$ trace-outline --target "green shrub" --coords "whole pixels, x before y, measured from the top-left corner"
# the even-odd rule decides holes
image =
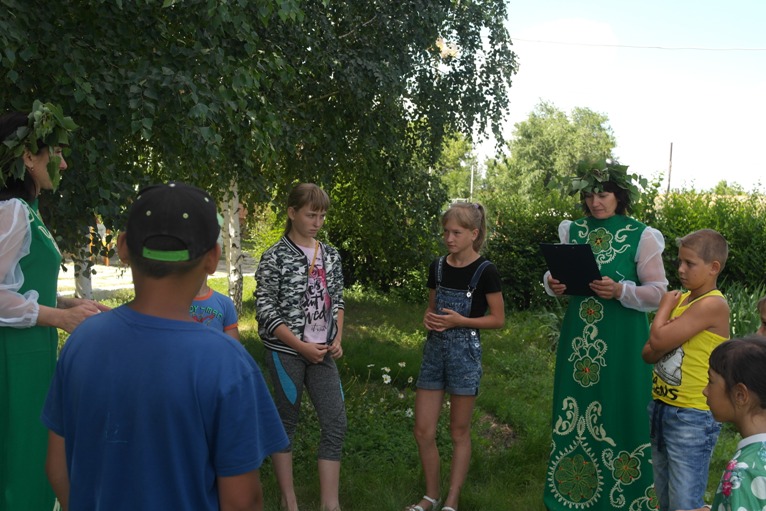
[[[558,225],[563,219],[581,216],[579,206],[570,201],[557,201],[551,196],[552,203],[544,200],[538,201],[528,201],[519,197],[510,197],[504,207],[497,207],[494,216],[487,219],[491,226],[485,254],[497,267],[502,280],[504,298],[507,307],[519,310],[531,308],[547,302],[548,298],[543,289],[542,278],[546,270],[545,262],[540,251],[539,244],[545,242],[558,242]]]
[[[729,258],[718,282],[736,282],[748,287],[758,286],[764,282],[764,270],[766,266],[766,238],[762,235],[766,230],[766,202],[763,196],[756,193],[742,196],[721,196],[709,193],[700,193],[692,191],[677,191],[664,196],[660,201],[655,222],[652,226],[660,230],[665,237],[666,247],[663,257],[670,288],[679,288],[680,284],[675,269],[675,261],[677,256],[676,239],[696,230],[704,228],[714,229],[719,232],[727,239],[729,246]]]
[[[761,297],[766,295],[766,284],[760,282],[750,287],[738,282],[731,282],[725,281],[721,287],[721,290],[727,299],[730,309],[730,325],[731,337],[738,337],[754,333],[756,332],[760,325],[761,320],[760,315],[756,307],[758,301]]]

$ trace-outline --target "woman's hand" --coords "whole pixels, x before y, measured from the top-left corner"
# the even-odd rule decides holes
[[[434,312],[427,312],[424,319],[425,326],[430,330],[441,332],[451,328],[461,326],[464,316],[463,316],[451,309],[441,309],[441,315]]]
[[[619,299],[622,293],[622,284],[606,276],[599,280],[592,281],[589,285],[599,298],[606,299]]]
[[[66,309],[75,307],[81,305],[93,306],[100,312],[105,312],[111,310],[111,308],[98,302],[94,300],[87,299],[81,298],[69,298],[59,297],[57,300],[57,307],[62,309]]]
[[[66,331],[71,334],[76,327],[83,321],[89,317],[102,312],[92,303],[84,303],[82,304],[62,309],[58,309],[59,313],[56,325],[53,325]]]
[[[553,291],[555,295],[560,296],[564,294],[566,290],[566,285],[562,283],[558,280],[549,275],[548,278],[548,285],[552,292]]]

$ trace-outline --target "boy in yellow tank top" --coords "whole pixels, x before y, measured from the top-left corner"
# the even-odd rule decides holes
[[[655,487],[661,511],[699,508],[703,506],[710,458],[720,430],[720,424],[713,418],[702,391],[707,383],[710,352],[718,345],[729,338],[729,307],[724,297],[717,288],[717,279],[725,264],[728,254],[728,243],[718,232],[710,229],[701,229],[676,240],[678,247],[678,273],[685,292],[676,290],[667,292],[662,299],[650,329],[650,336],[641,352],[644,361],[654,365],[652,400],[648,408],[651,426],[652,460]]]

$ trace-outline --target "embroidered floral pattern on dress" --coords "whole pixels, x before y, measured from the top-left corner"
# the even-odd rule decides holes
[[[621,451],[614,462],[613,477],[620,480],[623,484],[629,484],[640,475],[640,470],[638,469],[640,462],[638,458],[631,456],[627,451]]]
[[[575,243],[587,243],[592,247],[596,261],[599,267],[613,261],[617,255],[626,252],[631,247],[627,242],[629,233],[634,232],[638,229],[636,226],[629,224],[612,234],[603,227],[599,227],[592,230],[589,229],[585,220],[581,220],[574,223],[579,227],[585,228],[577,234],[577,238],[570,240]]]
[[[559,340],[566,344],[557,363],[566,376],[557,374],[563,381],[562,388],[568,389],[566,394],[557,397],[553,417],[551,457],[546,475],[546,506],[557,511],[590,511],[598,509],[611,509],[623,511],[648,511],[658,509],[658,498],[651,484],[650,443],[625,442],[624,431],[605,416],[600,391],[590,392],[615,377],[606,360],[613,348],[605,341],[614,331],[612,305],[592,296],[571,296],[568,309],[570,330]],[[617,219],[608,223],[592,222],[590,218],[574,221],[570,226],[570,242],[590,245],[603,276],[617,274],[622,278],[636,280],[629,270],[623,278],[620,270],[631,265],[635,259],[635,245],[643,228],[641,223]],[[615,346],[614,353],[621,354],[622,346]],[[624,317],[621,311],[615,317]],[[620,372],[622,368],[612,369]]]
[[[598,382],[599,380],[600,366],[592,361],[588,356],[574,363],[575,367],[574,377],[577,382],[584,387],[587,387]]]
[[[603,305],[594,298],[588,298],[581,303],[579,315],[582,320],[589,324],[593,324],[603,319]]]
[[[577,455],[562,459],[556,471],[556,478],[558,485],[559,491],[565,495],[573,502],[579,502],[587,500],[593,497],[598,486],[595,465],[578,453]]]
[[[613,238],[612,234],[603,228],[598,228],[588,234],[588,243],[591,246],[594,253],[598,253],[610,250],[611,248],[611,242]]]
[[[648,509],[659,509],[659,500],[656,493],[654,486],[652,486],[646,489],[645,496],[646,502]]]

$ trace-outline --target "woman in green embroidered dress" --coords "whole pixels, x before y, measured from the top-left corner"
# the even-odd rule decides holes
[[[55,365],[58,339],[56,327],[70,332],[85,318],[107,308],[89,300],[57,297],[56,291],[61,255],[52,236],[43,223],[37,208],[37,198],[41,190],[54,190],[60,174],[67,166],[58,144],[66,140],[66,133],[73,124],[69,118],[64,118],[56,107],[36,102],[33,114],[11,113],[0,116],[0,263],[0,411],[0,510],[50,511],[54,504],[54,496],[45,473],[47,431],[40,421],[40,415]]]
[[[585,213],[584,217],[575,221],[565,220],[558,226],[561,243],[590,244],[603,279],[589,284],[594,296],[570,296],[558,344],[553,398],[552,443],[546,479],[544,502],[548,510],[624,510],[655,509],[657,502],[652,485],[651,454],[646,408],[651,398],[651,368],[642,363],[641,350],[648,331],[647,312],[656,309],[668,285],[661,256],[665,238],[657,231],[625,215],[638,194],[638,178],[627,173],[627,167],[610,160],[579,162],[577,176],[568,179],[565,185],[570,194],[579,193]],[[567,295],[565,285],[548,274],[543,278],[548,295]]]

